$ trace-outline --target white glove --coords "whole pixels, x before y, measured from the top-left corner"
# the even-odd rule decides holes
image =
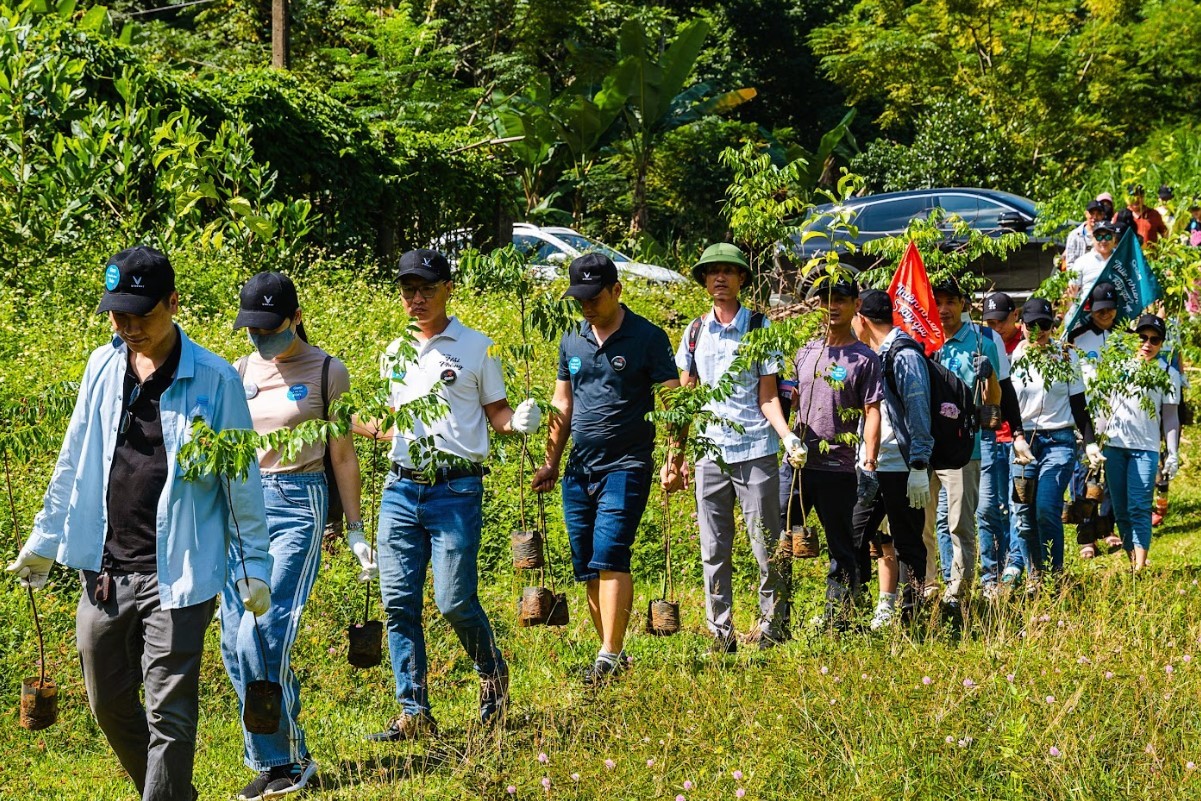
[[[794,469],[800,469],[804,467],[807,461],[808,447],[796,434],[790,433],[784,439],[783,443],[787,460]]]
[[[907,485],[907,495],[911,508],[922,509],[926,507],[930,500],[930,488],[929,475],[926,470],[909,470]]]
[[[1164,461],[1162,469],[1162,475],[1165,480],[1171,480],[1178,473],[1179,467],[1178,455],[1170,452]]]
[[[266,583],[257,578],[238,579],[234,585],[246,610],[257,616],[265,614],[269,610],[271,603],[270,589]]]
[[[541,412],[535,400],[531,398],[524,401],[517,406],[513,413],[510,424],[512,429],[519,433],[528,435],[537,432],[541,422]]]
[[[1087,460],[1091,469],[1098,469],[1106,460],[1101,449],[1096,443],[1091,443],[1086,445],[1085,452]]]
[[[378,577],[378,568],[375,554],[361,532],[353,531],[348,533],[348,545],[359,562],[362,568],[357,581],[365,583]]]
[[[1029,445],[1026,441],[1024,437],[1020,438],[1014,438],[1013,443],[1014,461],[1016,464],[1023,465],[1029,464],[1035,461],[1034,455]]]
[[[53,559],[36,554],[24,546],[20,551],[16,560],[7,566],[7,571],[15,574],[22,588],[41,589],[46,584],[50,570],[54,563]]]

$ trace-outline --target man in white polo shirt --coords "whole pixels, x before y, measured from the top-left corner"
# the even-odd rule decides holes
[[[480,718],[485,724],[501,718],[508,699],[508,671],[477,593],[477,561],[482,527],[483,463],[489,452],[488,425],[500,434],[532,434],[539,426],[541,413],[533,400],[524,401],[514,410],[509,406],[499,361],[488,354],[493,341],[447,314],[446,306],[453,288],[449,264],[439,252],[418,249],[402,255],[398,277],[404,308],[416,324],[416,355],[407,354],[399,338],[388,347],[381,364],[383,377],[391,381],[391,405],[395,409],[436,389],[449,411],[429,424],[415,421],[409,430],[392,432],[391,469],[385,483],[379,517],[378,560],[382,596],[388,620],[388,643],[401,713],[384,731],[368,736],[371,741],[405,740],[434,729],[426,683],[426,651],[421,617],[426,570],[433,566],[435,602],[475,664],[480,680]]]

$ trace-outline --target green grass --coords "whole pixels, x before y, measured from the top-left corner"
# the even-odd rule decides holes
[[[1004,604],[994,614],[976,610],[962,638],[936,626],[836,637],[804,633],[775,651],[709,659],[691,499],[675,502],[677,583],[686,631],[660,639],[642,633],[646,603],[657,594],[659,508],[648,509],[636,558],[639,580],[628,648],[634,667],[619,683],[596,693],[570,679],[571,668],[589,662],[597,647],[579,588],[569,587],[572,623],[563,630],[517,628],[515,601],[525,581],[506,567],[508,530],[517,527],[516,469],[512,450],[488,479],[483,598],[513,673],[513,704],[505,727],[488,732],[474,725],[477,682],[457,640],[426,597],[431,696],[442,733],[425,743],[368,745],[361,735],[379,729],[397,712],[389,667],[355,670],[345,663],[346,626],[362,614],[363,596],[344,545],[326,558],[293,659],[301,678],[309,745],[321,765],[321,787],[313,799],[507,799],[510,784],[523,799],[733,799],[740,787],[749,799],[880,798],[1183,799],[1201,797],[1201,777],[1186,764],[1201,761],[1201,590],[1198,569],[1201,456],[1190,429],[1183,476],[1174,483],[1171,514],[1154,541],[1149,571],[1131,578],[1120,554],[1082,563],[1069,545],[1069,581],[1062,592]],[[134,792],[89,714],[74,650],[73,613],[79,590],[73,576],[59,569],[38,600],[47,632],[49,673],[61,686],[59,723],[32,734],[17,728],[18,681],[33,672],[36,654],[26,596],[7,580],[0,590],[0,753],[0,799],[130,799]],[[344,279],[328,288],[301,285],[315,330],[350,361],[353,375],[369,374],[379,345],[395,327],[398,304],[360,281]],[[202,798],[231,798],[252,776],[244,766],[235,701],[220,661],[214,624],[205,658],[196,779]],[[23,350],[5,335],[0,344],[15,360],[6,377],[33,376],[57,353],[82,354],[104,334],[90,317],[82,330],[69,324],[71,312],[8,307],[4,319],[40,332]],[[232,357],[245,347],[227,331],[233,311],[212,301],[234,284],[197,281],[208,305],[188,312],[189,333]],[[481,295],[458,299],[463,319],[503,339],[516,331],[511,303]],[[795,562],[796,623],[818,610],[824,582],[824,560]],[[753,565],[745,539],[738,544],[736,618],[743,630],[754,622]],[[18,505],[27,524],[48,478],[48,457],[18,471]],[[557,500],[550,504],[551,542],[562,587],[567,554]],[[694,312],[695,297],[658,300],[673,311],[673,340]],[[539,383],[548,390],[552,349],[539,348]]]

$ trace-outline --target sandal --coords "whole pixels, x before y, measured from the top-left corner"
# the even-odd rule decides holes
[[[1123,548],[1122,538],[1114,534],[1106,537],[1104,541],[1110,553],[1115,553]]]
[[[1088,544],[1082,545],[1079,552],[1081,559],[1093,559],[1097,554],[1095,544],[1089,542]]]

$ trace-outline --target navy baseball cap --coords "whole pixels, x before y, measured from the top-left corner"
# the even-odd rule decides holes
[[[1099,311],[1117,308],[1117,303],[1118,299],[1115,284],[1108,282],[1102,282],[1095,285],[1090,293],[1090,311]]]
[[[604,288],[618,283],[619,278],[617,268],[611,259],[603,254],[594,252],[580,255],[569,264],[569,287],[564,293],[563,298],[570,297],[582,300],[595,298]]]
[[[993,320],[1006,320],[1016,308],[1016,304],[1008,294],[1001,292],[997,292],[988,296],[985,301],[982,317],[984,321]]]
[[[954,276],[947,276],[933,285],[932,290],[933,293],[945,293],[957,297],[967,297],[958,281]]]
[[[299,302],[295,286],[291,279],[281,272],[260,272],[248,280],[241,290],[240,299],[240,308],[234,324],[235,329],[246,327],[273,330],[282,326],[286,320],[291,319],[299,307]]]
[[[428,249],[419,249],[406,252],[401,256],[397,276],[397,282],[406,277],[413,276],[429,282],[446,281],[452,280],[451,270],[448,260],[441,254],[436,251]]]
[[[140,316],[146,315],[160,302],[175,290],[174,272],[166,256],[155,249],[140,245],[119,252],[108,260],[105,270],[105,292],[96,312],[113,312],[134,314]]]
[[[855,299],[859,297],[859,288],[856,280],[843,274],[835,276],[828,276],[816,283],[806,297],[826,297],[832,294],[837,294],[848,298]]]
[[[892,299],[887,292],[875,289],[867,289],[860,294],[860,306],[859,313],[866,318],[876,322],[891,323],[893,319],[893,304]]]
[[[1166,326],[1163,319],[1153,314],[1145,314],[1140,316],[1132,329],[1136,333],[1145,329],[1152,329],[1162,338],[1166,338]]]
[[[1045,329],[1054,326],[1054,313],[1052,305],[1048,300],[1040,298],[1032,298],[1024,304],[1022,311],[1022,321],[1028,325],[1041,324]]]

